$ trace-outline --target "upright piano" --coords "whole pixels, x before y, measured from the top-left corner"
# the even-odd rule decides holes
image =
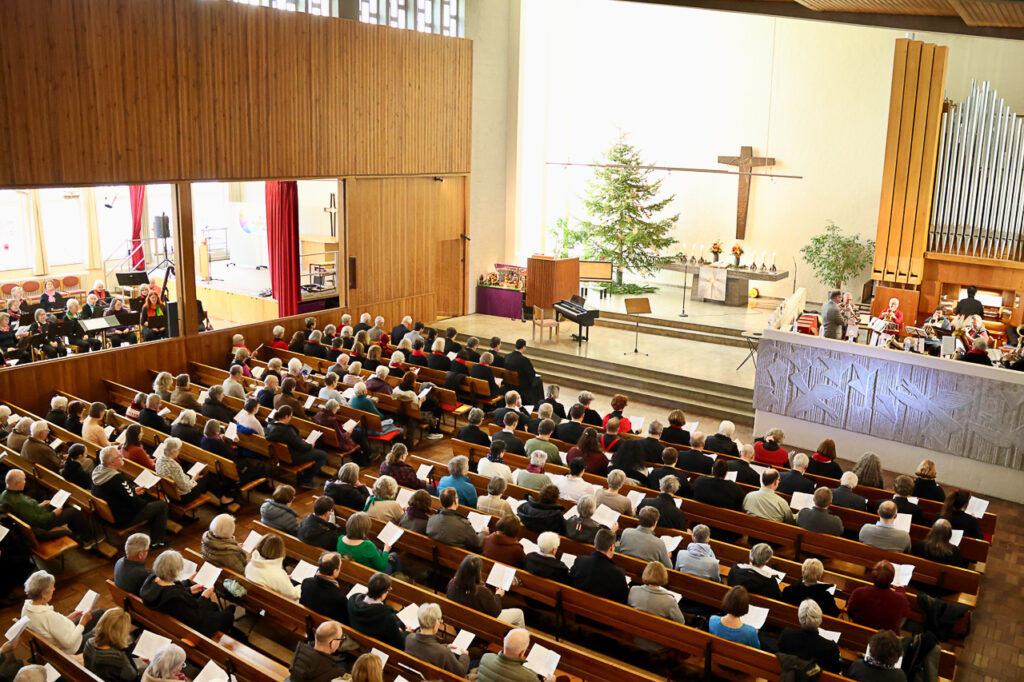
[[[575,295],[570,299],[562,300],[553,304],[557,321],[560,315],[571,321],[576,322],[579,326],[578,333],[571,336],[577,339],[579,348],[583,340],[589,341],[589,330],[599,316],[599,310],[585,307],[585,299],[581,296]]]

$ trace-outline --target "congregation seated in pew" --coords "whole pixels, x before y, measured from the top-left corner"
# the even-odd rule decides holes
[[[660,513],[656,507],[645,507],[637,514],[638,526],[624,529],[621,534],[616,550],[621,553],[648,562],[659,562],[667,568],[671,567],[672,563],[665,544],[655,535],[654,530],[658,524]]]
[[[348,462],[340,468],[335,479],[325,481],[324,494],[331,497],[337,505],[358,510],[362,510],[370,494],[369,488],[359,482],[359,465],[354,462]]]
[[[637,507],[637,513],[640,514],[644,508],[651,508],[659,511],[659,517],[657,523],[657,527],[679,530],[686,530],[687,524],[684,512],[675,503],[676,496],[681,494],[680,488],[680,479],[674,475],[662,477],[658,484],[660,492],[654,498],[645,498]]]
[[[95,609],[83,612],[75,611],[66,616],[56,611],[51,602],[55,593],[56,578],[45,570],[40,570],[31,574],[25,582],[24,590],[26,599],[21,611],[21,616],[28,618],[28,629],[48,641],[66,654],[73,655],[81,652],[87,636],[103,613],[104,609]]]
[[[494,526],[493,531],[486,535],[483,541],[481,553],[486,557],[503,564],[517,568],[521,567],[526,559],[525,551],[518,538],[522,525],[518,517],[512,514],[499,517]]]
[[[566,563],[556,556],[560,545],[561,537],[558,533],[547,531],[540,534],[537,539],[537,550],[526,554],[523,566],[524,570],[537,576],[565,584],[569,584],[569,568]]]
[[[481,459],[477,462],[477,472],[482,476],[491,478],[496,477],[503,479],[508,483],[513,483],[512,478],[511,469],[504,459],[504,455],[507,447],[505,441],[498,439],[489,444],[489,449],[485,458]]]
[[[404,651],[404,642],[408,634],[405,627],[398,618],[394,608],[386,603],[392,584],[391,578],[383,573],[376,573],[368,580],[366,592],[353,594],[348,601],[348,623],[357,631]]]
[[[347,669],[343,656],[338,653],[343,634],[342,626],[337,622],[329,620],[320,624],[316,629],[313,644],[301,641],[296,645],[289,670],[289,679],[295,682],[310,682],[340,678],[346,675]]]
[[[239,574],[244,574],[249,557],[249,553],[245,551],[235,537],[236,529],[236,520],[232,515],[225,513],[220,513],[212,519],[207,530],[203,533],[201,541],[201,552],[204,559]]]
[[[502,599],[507,592],[500,587],[493,590],[483,582],[482,563],[479,556],[467,555],[461,562],[452,579],[448,582],[445,595],[449,600],[478,611],[516,627],[525,627],[525,616],[521,608],[503,608]]]
[[[719,566],[719,561],[709,543],[710,537],[710,528],[703,524],[698,524],[691,529],[692,539],[683,550],[677,554],[675,567],[678,571],[717,582],[721,581]]]
[[[291,485],[281,484],[274,489],[272,496],[263,502],[260,508],[260,518],[261,522],[271,527],[293,536],[297,535],[299,528],[299,516],[292,506],[295,496],[295,490]]]
[[[840,610],[831,591],[832,585],[820,582],[824,572],[824,566],[820,560],[812,557],[805,560],[801,567],[801,580],[787,585],[782,591],[782,600],[795,606],[801,606],[807,599],[816,603],[822,613],[829,616],[836,616],[840,615]]]
[[[234,608],[221,608],[217,601],[214,587],[204,588],[200,585],[188,584],[190,576],[181,576],[184,565],[180,552],[168,549],[163,551],[154,562],[151,575],[147,578],[140,590],[140,596],[146,606],[173,618],[206,636],[219,632],[228,632],[233,629]]]
[[[294,602],[298,602],[300,594],[300,586],[293,584],[290,577],[283,567],[285,556],[285,546],[283,538],[278,533],[266,533],[257,543],[253,550],[251,558],[246,564],[244,574],[247,579],[255,584],[262,586]]]
[[[348,623],[347,602],[347,591],[340,586],[338,579],[342,563],[342,556],[336,552],[328,551],[322,553],[318,559],[317,566],[317,572],[312,576],[304,579],[301,584],[300,603],[307,608],[328,618],[343,623]]]
[[[738,563],[729,571],[728,582],[729,586],[743,586],[748,593],[758,595],[777,600],[781,600],[781,591],[779,585],[779,577],[770,571],[768,564],[773,557],[773,551],[770,545],[766,543],[758,543],[752,547],[749,553],[749,563]]]
[[[663,562],[651,559],[645,567],[642,573],[640,585],[635,585],[630,588],[627,601],[630,606],[644,612],[679,623],[686,623],[685,619],[681,611],[676,597],[664,587],[668,582],[668,570]],[[657,654],[668,650],[666,646],[641,637],[636,637],[633,642],[642,650]]]
[[[142,586],[152,573],[146,566],[146,560],[148,556],[150,547],[150,537],[143,533],[134,533],[127,538],[124,547],[124,555],[118,559],[114,566],[114,581],[117,586],[127,592],[138,596]]]
[[[390,476],[382,475],[375,482],[363,508],[370,517],[386,522],[399,522],[404,512],[401,506],[396,500],[399,488],[395,480]]]
[[[80,510],[69,504],[56,509],[49,504],[50,500],[37,501],[25,492],[27,478],[25,473],[18,469],[10,469],[4,479],[6,488],[0,495],[0,501],[16,516],[28,524],[39,540],[47,540],[61,537],[70,536],[85,550],[90,550],[98,543],[93,529]]]
[[[315,501],[312,513],[308,514],[299,525],[297,537],[305,543],[327,550],[332,550],[336,549],[339,537],[343,533],[343,529],[334,523],[334,515],[333,511],[334,503],[330,497],[322,496]]]
[[[416,491],[410,496],[402,516],[398,523],[401,528],[425,535],[427,523],[433,512],[431,505],[432,498],[430,492],[424,488]],[[500,481],[502,479],[494,479]]]
[[[562,534],[566,531],[565,511],[558,502],[559,492],[557,487],[549,483],[542,488],[538,493],[529,493],[515,511],[524,527],[536,533],[550,531]]]
[[[426,526],[426,534],[434,541],[475,552],[479,552],[482,548],[485,535],[484,531],[477,532],[466,517],[458,512],[459,500],[457,490],[451,487],[442,487],[439,494],[439,500],[442,508],[429,519]]]

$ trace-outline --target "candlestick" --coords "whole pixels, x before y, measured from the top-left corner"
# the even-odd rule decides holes
[[[772,257],[772,265],[774,268],[775,264],[776,256],[776,252],[773,252]]]

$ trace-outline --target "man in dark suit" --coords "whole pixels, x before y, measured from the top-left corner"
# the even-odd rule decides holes
[[[764,574],[757,569],[764,569],[773,556],[773,551],[768,543],[758,543],[749,552],[749,564],[742,563],[734,565],[730,572],[728,578],[729,587],[740,585],[746,588],[749,593],[766,597],[770,599],[781,600],[781,591],[779,587],[779,580],[774,576]]]
[[[425,345],[425,341],[422,339],[418,339],[413,342],[413,350],[406,359],[407,363],[419,366],[426,367],[428,366],[428,357],[424,351]]]
[[[760,487],[761,480],[759,474],[752,468],[751,463],[754,458],[754,450],[752,445],[744,445],[738,460],[729,460],[728,466],[728,470],[737,472],[736,481],[739,483]]]
[[[546,387],[545,392],[546,398],[539,404],[551,404],[554,412],[556,424],[567,417],[565,406],[560,403],[557,399],[561,388],[556,384],[551,384]]]
[[[919,505],[911,502],[908,498],[913,496],[914,481],[911,477],[904,475],[896,476],[893,487],[895,493],[893,500],[897,507],[897,512],[901,514],[910,514],[912,518],[912,524],[919,525],[925,525],[926,521]]]
[[[525,400],[528,404],[538,404],[543,398],[543,382],[537,375],[530,360],[523,353],[527,343],[525,339],[517,339],[515,346],[515,350],[504,357],[504,369],[517,373],[519,389]]]
[[[504,357],[499,352],[501,344],[501,340],[500,337],[494,336],[490,338],[490,349],[493,359],[491,364],[495,367],[502,368],[504,367]]]
[[[679,494],[680,483],[687,480],[671,474],[660,479],[658,484],[660,492],[655,498],[647,498],[641,502],[637,508],[637,515],[644,508],[649,506],[657,509],[660,513],[657,527],[686,530],[687,526],[685,517],[680,507],[676,507],[674,495]],[[689,485],[687,481],[686,486],[689,491]]]
[[[342,528],[331,521],[333,514],[334,500],[326,495],[317,498],[312,512],[300,524],[297,538],[307,544],[327,550],[336,549],[339,536],[344,532]]]
[[[357,335],[361,331],[368,331],[371,327],[371,323],[372,315],[369,313],[360,314],[360,322],[353,326],[353,335]],[[314,323],[315,325],[315,318]]]
[[[660,483],[662,479],[668,476],[676,476],[679,482],[678,487],[680,490],[679,494],[685,497],[692,498],[692,492],[686,472],[677,467],[677,462],[678,454],[675,448],[667,447],[662,449],[662,466],[652,469],[648,475],[648,487],[654,489],[660,489]]]
[[[863,511],[867,511],[867,502],[866,498],[854,493],[853,490],[858,484],[858,477],[853,471],[848,471],[843,474],[838,487],[831,489],[833,497],[832,505]]]
[[[570,583],[576,588],[595,596],[621,603],[627,603],[628,591],[624,570],[616,565],[613,560],[616,535],[604,527],[597,531],[594,541],[594,551],[590,556],[577,558],[570,570]]]
[[[455,352],[457,353],[462,349],[462,345],[456,342],[455,338],[457,334],[457,330],[453,327],[447,327],[445,334],[445,342],[444,353],[447,354],[451,352]]]
[[[576,444],[586,428],[582,422],[584,411],[582,404],[576,403],[570,408],[568,421],[563,421],[557,425],[553,434],[553,438],[560,441],[569,443]]]
[[[319,557],[317,573],[313,576],[304,580],[301,585],[300,604],[324,616],[342,623],[348,623],[347,598],[347,591],[340,586],[337,580],[341,565],[341,556],[335,552],[325,552]]]
[[[743,500],[746,494],[744,488],[733,482],[725,479],[728,468],[727,460],[719,458],[713,463],[712,477],[701,477],[694,483],[693,494],[696,501],[727,509],[742,510]]]
[[[402,318],[401,323],[392,328],[390,338],[391,344],[397,346],[404,336],[410,332],[413,322],[412,318],[409,315]]]
[[[479,339],[473,335],[467,339],[464,349],[466,352],[468,361],[476,363],[480,361],[481,355],[478,349],[479,343]]]
[[[505,393],[505,405],[496,409],[492,416],[494,423],[500,424],[504,424],[504,417],[509,412],[514,412],[519,416],[521,423],[525,424],[532,415],[524,408],[520,394],[516,391],[512,390]]]
[[[170,433],[170,426],[164,418],[159,413],[161,406],[161,397],[157,394],[153,393],[148,395],[146,401],[146,406],[141,410],[137,421],[142,425],[169,435]]]
[[[293,463],[300,464],[311,461],[315,464],[303,472],[297,482],[301,487],[312,488],[315,477],[326,462],[326,452],[316,449],[301,437],[296,427],[292,426],[293,410],[291,406],[284,405],[278,408],[275,421],[268,425],[266,429],[266,441],[282,443],[287,446]]]
[[[535,435],[538,433],[539,424],[546,419],[552,420],[554,423],[553,412],[553,407],[549,404],[541,404],[537,409],[538,416],[529,419],[526,423],[526,431]]]
[[[706,439],[704,449],[709,451],[736,456],[738,456],[739,452],[736,443],[732,440],[735,429],[735,425],[730,420],[723,420],[720,424],[719,431]],[[756,482],[752,485],[759,485]]]
[[[322,343],[322,332],[319,330],[313,330],[308,338],[303,345],[303,353],[310,356],[325,359],[327,358],[327,349]]]
[[[808,456],[803,453],[797,453],[792,459],[793,468],[789,470],[781,473],[779,486],[777,492],[783,494],[791,494],[794,492],[801,492],[813,494],[815,487],[814,481],[806,476],[805,473],[809,460]]]
[[[679,452],[676,466],[685,471],[710,475],[712,471],[712,467],[714,460],[701,452],[704,445],[704,434],[698,430],[690,434],[690,449],[681,449]]]
[[[491,440],[487,433],[483,431],[480,427],[484,417],[484,412],[479,408],[472,408],[467,416],[468,424],[460,429],[457,435],[457,439],[463,441],[472,443],[486,447],[490,446]]]
[[[470,377],[486,381],[488,384],[491,398],[501,394],[501,389],[497,383],[495,377],[492,367],[493,361],[493,355],[489,352],[484,352],[480,357],[478,362],[470,368]]]
[[[657,421],[652,421],[648,427],[648,437],[638,440],[641,444],[646,462],[655,465],[662,463],[662,457],[664,449],[660,442],[660,437],[663,430],[663,425]]]
[[[526,455],[524,443],[515,436],[514,432],[519,419],[518,413],[509,410],[505,415],[503,421],[504,427],[502,431],[495,433],[492,437],[492,442],[500,440],[506,443],[506,449],[509,453],[521,455]]]

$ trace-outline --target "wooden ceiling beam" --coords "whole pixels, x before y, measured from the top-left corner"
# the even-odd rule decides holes
[[[1024,3],[1005,0],[950,0],[951,5],[967,25],[972,26],[1011,28],[1024,28]]]

